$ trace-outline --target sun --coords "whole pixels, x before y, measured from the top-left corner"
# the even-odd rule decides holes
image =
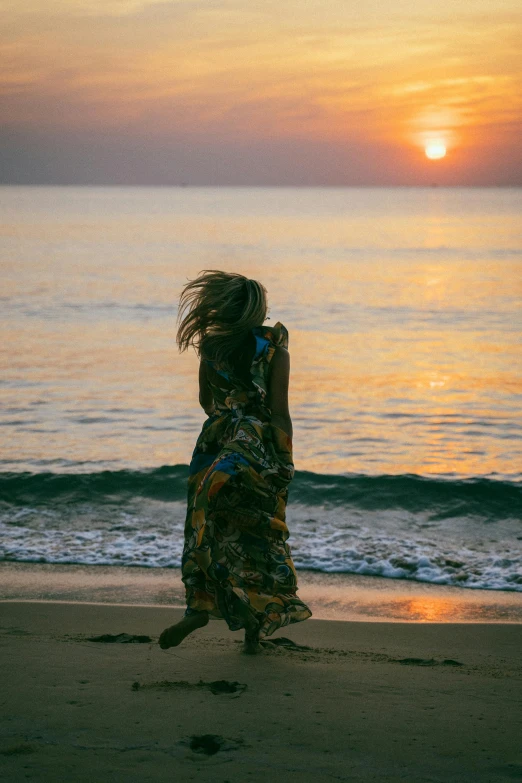
[[[437,160],[445,157],[446,153],[446,145],[442,141],[434,140],[432,141],[428,141],[425,146],[425,151],[426,157],[432,160]]]

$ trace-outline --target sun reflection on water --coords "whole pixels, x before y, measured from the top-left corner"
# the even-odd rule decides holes
[[[417,597],[408,601],[403,603],[404,612],[408,619],[423,622],[436,622],[447,621],[455,613],[455,602],[440,598],[427,597]]]

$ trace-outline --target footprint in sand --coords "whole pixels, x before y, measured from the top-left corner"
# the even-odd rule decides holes
[[[35,752],[36,748],[30,745],[25,743],[20,744],[11,746],[0,750],[0,755],[7,756],[13,756],[29,754]]]
[[[151,637],[144,635],[138,635],[123,633],[115,635],[107,634],[88,638],[86,641],[102,643],[151,643],[152,641]]]
[[[238,697],[247,689],[247,685],[237,682],[232,682],[225,680],[221,680],[209,682],[205,682],[201,680],[196,683],[190,683],[187,681],[171,681],[165,680],[156,682],[146,683],[134,682],[130,688],[134,691],[138,691],[151,689],[168,690],[185,689],[183,690],[202,689],[208,689],[214,695],[228,695],[232,697]]]
[[[190,749],[198,753],[203,753],[206,755],[213,755],[219,751],[223,744],[223,738],[217,735],[207,734],[205,735],[196,736],[191,737],[189,745]]]
[[[308,646],[298,644],[292,640],[288,638],[284,637],[277,637],[272,639],[265,639],[261,640],[262,646],[268,648],[275,646],[280,647],[294,651],[309,651],[313,649]]]
[[[204,735],[194,735],[183,743],[188,744],[189,748],[195,753],[201,753],[208,756],[214,755],[220,751],[236,750],[241,741],[234,742],[226,739],[219,735],[209,734]]]
[[[410,658],[405,658],[403,659],[397,659],[396,662],[402,665],[430,666],[437,666],[441,665],[446,666],[463,666],[464,664],[458,661],[451,659],[445,659],[442,661],[438,661],[434,659]]]

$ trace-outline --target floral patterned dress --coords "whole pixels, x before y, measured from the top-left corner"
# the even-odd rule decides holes
[[[242,378],[214,369],[208,373],[217,411],[205,421],[194,451],[189,471],[188,502],[182,569],[182,578],[186,588],[187,614],[204,609],[214,616],[224,618],[232,631],[244,628],[253,615],[259,624],[259,638],[267,637],[280,627],[309,618],[312,612],[297,596],[297,576],[287,541],[289,534],[285,519],[288,486],[294,474],[291,439],[280,429],[270,424],[271,413],[266,404],[269,365],[277,346],[288,347],[288,332],[280,322],[273,327],[256,327],[253,331],[255,350],[249,374]]]

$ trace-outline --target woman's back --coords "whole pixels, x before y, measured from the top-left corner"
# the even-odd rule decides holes
[[[203,358],[202,362],[206,368],[206,379],[214,400],[216,411],[223,413],[228,411],[243,415],[258,415],[263,422],[271,419],[270,400],[271,396],[271,364],[278,349],[288,349],[288,333],[284,325],[279,322],[272,327],[266,326],[254,327],[248,334],[236,355],[231,357],[229,369],[220,368],[216,362],[209,358]]]

